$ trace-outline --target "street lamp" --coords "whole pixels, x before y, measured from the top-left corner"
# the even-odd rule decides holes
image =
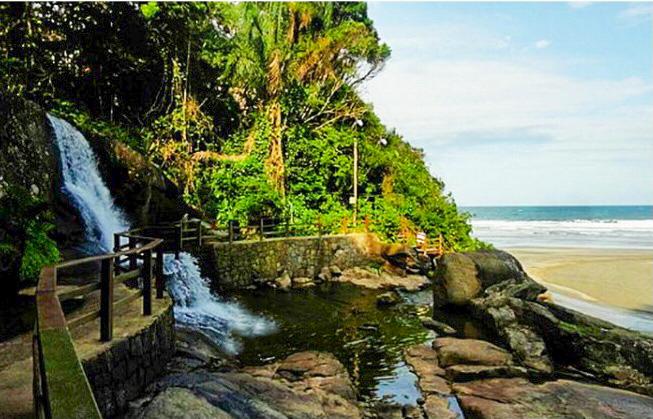
[[[349,202],[352,203],[354,207],[353,218],[353,223],[356,227],[357,219],[357,213],[358,191],[358,138],[355,134],[354,140],[353,153],[353,200]],[[363,120],[358,119],[353,123],[352,127],[363,127]]]

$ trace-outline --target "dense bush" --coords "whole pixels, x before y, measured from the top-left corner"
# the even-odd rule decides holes
[[[54,227],[52,223],[52,216],[47,210],[47,204],[33,197],[24,188],[12,187],[0,199],[0,242],[0,260],[18,262],[18,266],[11,268],[17,271],[13,273],[23,285],[27,283],[35,283],[42,267],[58,262],[60,257],[55,241],[48,235]],[[2,278],[7,281],[15,281],[15,277]],[[4,283],[2,289],[9,285]]]

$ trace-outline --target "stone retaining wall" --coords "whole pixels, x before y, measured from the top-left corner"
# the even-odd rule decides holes
[[[104,417],[111,417],[124,411],[127,406],[127,402],[141,396],[146,386],[153,382],[162,371],[175,352],[173,305],[171,302],[167,308],[150,323],[138,332],[125,339],[115,340],[107,350],[100,353],[89,359],[82,360],[84,369],[94,393],[100,411]]]
[[[323,267],[335,265],[344,270],[352,267],[368,265],[372,260],[378,260],[380,244],[376,236],[372,234],[358,233],[356,234],[281,238],[258,241],[240,241],[231,243],[217,243],[204,246],[201,252],[202,269],[212,280],[217,287],[228,289],[241,288],[273,280],[286,271],[292,278],[301,277],[315,278]]]

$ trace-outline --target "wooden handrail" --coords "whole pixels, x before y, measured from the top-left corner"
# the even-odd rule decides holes
[[[71,321],[71,324],[78,325],[100,317],[100,337],[102,341],[111,340],[113,328],[113,308],[143,296],[143,315],[151,315],[151,285],[153,274],[153,252],[156,251],[156,260],[155,277],[157,298],[163,298],[163,252],[156,249],[164,242],[164,239],[134,234],[145,230],[141,228],[114,235],[118,243],[125,237],[130,243],[127,249],[120,244],[116,252],[82,258],[44,267],[41,272],[35,295],[37,314],[34,335],[34,371],[33,384],[35,411],[37,417],[54,418],[102,418],[91,388],[75,349],[61,305],[60,300],[86,294],[100,288],[100,310],[89,312]],[[99,282],[86,285],[78,289],[57,295],[57,270],[98,262],[101,266]],[[116,302],[113,301],[113,284],[143,275],[143,289]],[[114,264],[122,257],[127,257],[133,268],[138,257],[143,260],[143,267],[134,269],[114,277]]]

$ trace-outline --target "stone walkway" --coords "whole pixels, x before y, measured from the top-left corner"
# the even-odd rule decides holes
[[[34,417],[33,409],[32,382],[33,369],[32,350],[32,333],[31,331],[0,343],[0,419],[18,419]],[[75,346],[79,356],[88,355],[108,345],[99,342],[99,319],[77,327],[71,333],[75,340]],[[138,298],[114,313],[114,337],[129,335],[131,328],[136,329],[140,327],[142,299]],[[67,316],[69,320],[99,307],[99,290],[88,296],[73,313]],[[114,292],[114,302],[135,291],[122,285],[117,287]],[[153,306],[157,300],[153,298]]]
[[[30,332],[0,343],[0,418],[34,418],[33,411],[32,386],[32,372],[33,368],[32,357],[32,333]]]

